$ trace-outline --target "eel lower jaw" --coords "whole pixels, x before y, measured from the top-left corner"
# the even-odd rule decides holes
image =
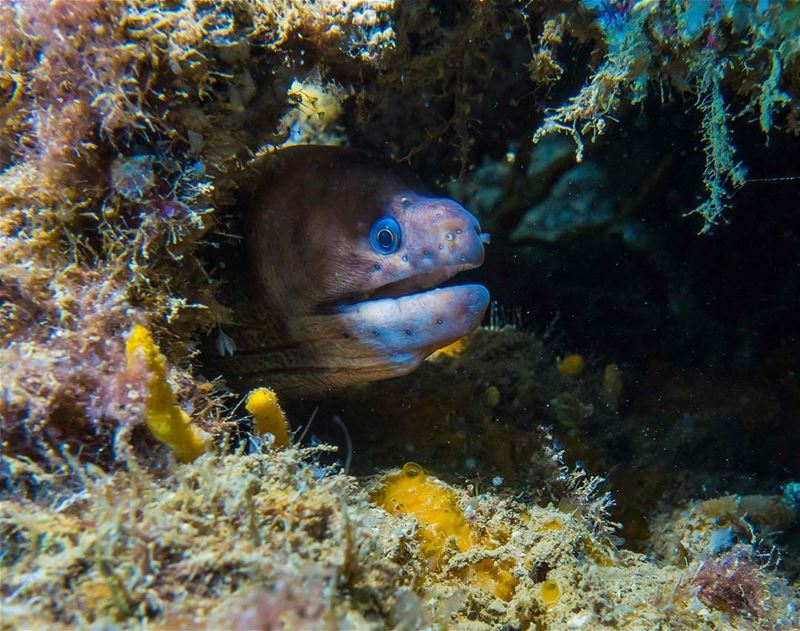
[[[468,334],[479,326],[489,302],[489,291],[481,285],[470,284],[445,287],[393,297],[373,298],[340,307],[338,316],[354,341],[366,345],[378,355],[397,363],[397,374],[403,374],[412,370],[430,353]]]

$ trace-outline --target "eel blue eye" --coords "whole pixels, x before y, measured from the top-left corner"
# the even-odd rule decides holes
[[[376,252],[386,255],[396,252],[400,246],[401,238],[401,230],[397,221],[391,217],[383,217],[375,222],[372,227],[370,233],[370,241],[371,245]]]

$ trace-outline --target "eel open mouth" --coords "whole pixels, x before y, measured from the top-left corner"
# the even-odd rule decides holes
[[[437,287],[459,273],[479,266],[474,264],[460,264],[458,265],[447,265],[433,271],[420,274],[390,283],[375,290],[361,300],[369,300],[387,298],[399,298],[417,293]]]

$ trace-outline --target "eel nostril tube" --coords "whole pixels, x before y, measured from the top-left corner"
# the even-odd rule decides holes
[[[491,243],[491,237],[490,233],[486,232],[479,232],[479,238],[481,242],[485,245],[487,245]]]

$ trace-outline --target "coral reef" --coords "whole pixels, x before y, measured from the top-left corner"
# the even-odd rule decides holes
[[[706,279],[719,271],[683,261],[683,246],[652,205],[677,216],[693,208],[706,232],[723,221],[747,179],[739,139],[752,132],[770,150],[800,132],[800,4],[795,0],[553,1],[181,0],[28,0],[0,6],[0,628],[278,628],[793,629],[798,620],[796,411],[800,402],[796,340],[775,346],[731,377],[726,353],[685,370],[660,362],[656,336],[668,347],[679,323],[642,343],[629,332],[662,292],[675,313],[684,305],[690,278]],[[260,175],[261,158],[278,146],[309,143],[355,145],[411,164],[432,187],[446,186],[496,234],[495,257],[485,273],[508,282],[511,308],[493,308],[489,327],[436,352],[406,379],[347,389],[320,400],[278,401],[266,383],[245,399],[220,380],[197,350],[209,340],[222,356],[237,352],[221,325],[228,317],[229,253],[241,245],[236,205]],[[587,319],[608,312],[607,334],[582,343],[563,334],[557,308],[542,323],[516,302],[515,289],[538,293],[521,260],[540,265],[546,257],[534,244],[552,245],[551,265],[592,279],[585,235],[602,234],[594,245],[604,256],[620,244],[634,253],[607,284],[625,287],[623,308],[608,308],[606,295],[568,286]],[[777,273],[767,256],[742,262],[764,272],[750,292],[763,302],[796,302],[797,275]],[[634,286],[630,269],[664,263],[670,240],[681,253],[662,288]],[[762,245],[793,264],[797,231],[774,226]],[[679,126],[682,145],[668,149],[652,137]],[[629,338],[629,355],[600,351],[610,338]],[[781,293],[767,294],[763,283],[777,276]],[[784,152],[760,160],[775,168]],[[710,336],[692,350],[715,349]],[[744,343],[738,357],[758,355]]]

